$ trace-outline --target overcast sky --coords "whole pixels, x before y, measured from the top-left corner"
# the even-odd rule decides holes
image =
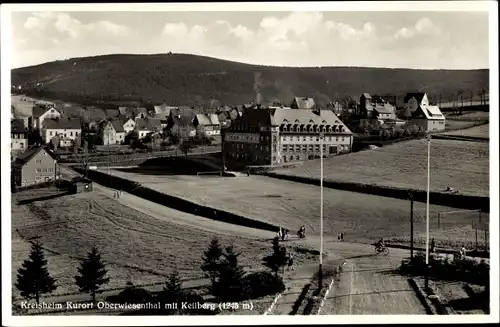
[[[197,54],[248,63],[283,66],[358,66],[437,69],[467,69],[488,68],[488,12],[325,12],[14,12],[12,16],[13,38],[13,68],[78,57],[115,53],[147,54],[172,52]]]

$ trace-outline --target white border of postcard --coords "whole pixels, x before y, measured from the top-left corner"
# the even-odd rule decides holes
[[[11,212],[9,175],[10,177],[9,147],[8,138],[10,109],[10,80],[11,34],[10,13],[14,11],[201,11],[480,11],[489,12],[490,38],[490,107],[497,110],[490,110],[490,177],[491,217],[499,217],[498,204],[498,107],[498,3],[494,1],[425,1],[391,2],[350,2],[244,3],[206,3],[202,4],[188,3],[162,4],[75,4],[53,5],[31,4],[7,5],[1,4],[1,48],[1,61],[2,109],[1,113],[2,189],[2,324],[9,326],[96,326],[100,325],[119,326],[162,325],[228,325],[247,324],[251,325],[272,324],[313,324],[368,323],[380,324],[397,323],[466,323],[499,322],[498,302],[499,298],[498,271],[499,255],[498,239],[499,229],[498,220],[492,219],[490,226],[491,234],[491,315],[425,316],[398,315],[330,316],[215,316],[162,316],[158,317],[120,316],[12,316],[11,301],[11,251],[10,218]]]

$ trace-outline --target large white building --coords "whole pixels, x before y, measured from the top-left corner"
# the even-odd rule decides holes
[[[318,158],[320,154],[320,135],[324,135],[323,144],[323,156],[329,156],[352,151],[353,134],[331,110],[294,109],[274,108],[272,109],[259,109],[251,110],[235,121],[231,125],[224,133],[223,149],[225,158],[230,160],[248,165],[277,165],[285,163]]]

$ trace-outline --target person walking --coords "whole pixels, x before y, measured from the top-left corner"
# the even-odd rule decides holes
[[[430,246],[430,251],[431,253],[435,253],[435,242],[434,238],[432,238]]]
[[[290,254],[288,260],[288,270],[292,271],[293,270],[294,270],[293,260],[293,256],[294,255]]]

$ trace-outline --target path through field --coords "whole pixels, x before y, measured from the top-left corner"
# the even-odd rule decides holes
[[[327,315],[392,314],[426,314],[425,310],[405,277],[396,274],[394,270],[405,256],[404,252],[391,250],[391,254],[387,256],[373,254],[373,248],[364,250],[357,249],[356,254],[348,258],[341,274],[339,283],[334,284],[325,301],[325,305],[320,314]]]

